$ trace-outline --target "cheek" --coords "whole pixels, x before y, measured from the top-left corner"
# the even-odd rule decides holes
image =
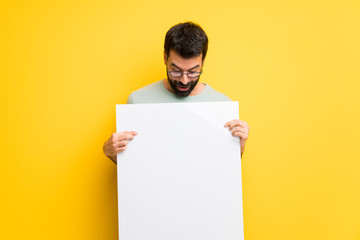
[[[196,79],[198,80],[191,80],[191,84],[195,86],[198,82],[200,80]]]

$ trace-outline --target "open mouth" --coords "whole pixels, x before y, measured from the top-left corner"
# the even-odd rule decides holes
[[[190,86],[177,86],[178,90],[182,91],[186,91],[189,90]]]

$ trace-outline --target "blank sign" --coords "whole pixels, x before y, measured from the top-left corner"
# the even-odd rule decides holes
[[[239,240],[244,239],[243,226],[242,191],[240,148],[239,138],[232,136],[230,131],[223,125],[229,121],[238,118],[238,102],[216,102],[206,103],[193,103],[135,104],[116,105],[116,120],[117,132],[137,130],[139,134],[128,144],[128,148],[117,156],[118,187],[119,231],[119,240]]]

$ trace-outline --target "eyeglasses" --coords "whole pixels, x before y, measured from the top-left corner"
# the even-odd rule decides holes
[[[186,73],[178,71],[168,71],[169,75],[172,77],[176,78],[180,78],[184,75],[188,75],[186,76],[191,79],[195,79],[199,77],[202,73],[202,71],[200,72],[192,72]]]

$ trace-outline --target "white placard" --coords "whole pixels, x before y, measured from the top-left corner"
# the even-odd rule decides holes
[[[230,131],[223,125],[229,121],[238,118],[238,102],[208,102],[189,103],[139,104],[116,105],[116,120],[117,132],[137,130],[139,134],[128,144],[128,148],[117,156],[118,187],[119,231],[119,240],[244,240],[243,224],[242,191],[240,149],[239,138],[232,136]]]

